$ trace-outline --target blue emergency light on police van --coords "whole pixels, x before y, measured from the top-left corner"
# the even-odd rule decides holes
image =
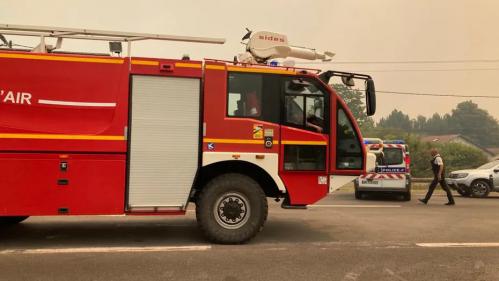
[[[405,144],[405,141],[403,140],[384,140],[383,143],[386,144]]]
[[[380,140],[376,139],[367,139],[367,138],[363,140],[365,145],[370,144],[379,144],[384,143]]]

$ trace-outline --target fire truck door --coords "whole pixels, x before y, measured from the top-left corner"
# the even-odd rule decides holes
[[[330,170],[330,184],[329,188],[330,192],[335,190],[349,182],[353,181],[355,178],[364,173],[365,160],[364,157],[364,148],[359,130],[352,116],[344,105],[338,99],[333,99],[331,106],[331,119],[332,129],[331,140],[330,155],[331,155],[329,168]]]
[[[198,167],[199,160],[200,80],[193,78],[146,76],[133,75],[131,81],[131,106],[129,153],[129,177],[127,191],[128,207],[129,211],[152,208],[156,210],[176,208],[183,208],[187,201]]]
[[[324,197],[328,191],[328,174],[327,165],[328,161],[329,115],[328,109],[329,99],[325,91],[316,81],[306,77],[300,78],[291,77],[283,80],[283,108],[281,132],[281,149],[282,161],[279,174],[288,190],[290,205],[306,205],[311,204]]]

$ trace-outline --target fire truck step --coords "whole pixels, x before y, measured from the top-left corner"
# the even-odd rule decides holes
[[[287,203],[287,199],[286,201],[285,199],[281,205],[281,208],[286,209],[297,209],[306,210],[307,208],[307,206],[305,205],[289,205],[289,203]]]

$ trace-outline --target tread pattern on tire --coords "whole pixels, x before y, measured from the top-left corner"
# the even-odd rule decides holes
[[[215,243],[224,244],[241,244],[246,242],[254,237],[262,230],[268,215],[268,208],[267,199],[262,189],[256,181],[246,175],[234,173],[221,175],[211,180],[202,190],[196,202],[196,216],[198,224],[202,231],[209,240]],[[239,229],[235,230],[228,230],[218,225],[213,216],[213,205],[218,195],[228,191],[236,191],[244,193],[248,198],[251,209],[251,216],[246,224]],[[262,204],[261,209],[255,211],[254,204]],[[253,218],[255,212],[260,212],[260,218]]]
[[[491,190],[490,185],[486,180],[480,179],[476,179],[478,180],[474,180],[471,185],[472,186],[477,182],[483,182],[487,187],[487,191],[484,195],[480,196],[475,195],[473,192],[473,188],[471,186],[470,188],[470,195],[471,197],[480,198],[484,198],[488,196]]]
[[[356,190],[355,193],[355,198],[359,200],[363,199],[363,194],[359,191]]]
[[[412,195],[410,191],[405,193],[404,192],[403,197],[404,201],[411,201],[411,199]]]

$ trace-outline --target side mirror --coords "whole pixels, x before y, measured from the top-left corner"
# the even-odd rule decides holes
[[[366,93],[365,91],[366,97],[366,107],[367,115],[370,116],[374,115],[376,111],[376,100],[375,85],[373,80],[372,79],[368,79],[367,81],[366,79]]]
[[[343,84],[347,86],[351,87],[355,86],[355,82],[352,76],[348,77],[346,76],[342,76],[341,79]]]

